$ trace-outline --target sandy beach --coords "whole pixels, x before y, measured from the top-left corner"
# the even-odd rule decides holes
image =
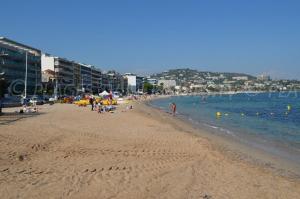
[[[163,198],[209,198],[213,199],[236,198],[291,198],[300,198],[300,183],[299,178],[283,176],[262,165],[253,164],[237,155],[227,153],[206,137],[197,136],[193,133],[195,129],[176,120],[171,116],[141,104],[133,103],[134,110],[125,110],[125,106],[119,106],[116,112],[100,114],[91,111],[89,107],[79,107],[69,104],[56,104],[52,106],[46,105],[40,107],[39,114],[22,118],[18,115],[11,114],[0,117],[0,192],[1,198]]]

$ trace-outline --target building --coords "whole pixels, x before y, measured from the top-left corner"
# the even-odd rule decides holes
[[[42,54],[41,63],[42,61],[42,71],[49,70],[50,70],[54,71],[55,75],[54,74],[55,88],[55,93],[54,91],[55,96],[59,95],[74,94],[76,93],[76,90],[74,82],[74,67],[73,62],[64,58],[56,57],[52,56],[48,54]]]
[[[169,89],[176,86],[176,81],[174,80],[158,80],[158,85],[163,85],[164,90],[165,89]]]
[[[243,81],[247,81],[248,79],[248,77],[246,76],[235,76],[237,77],[232,77],[232,80]]]
[[[265,75],[264,74],[257,76],[257,80],[264,81],[270,81],[271,79],[269,75]]]
[[[127,93],[138,93],[143,92],[143,88],[144,78],[140,76],[134,75],[136,74],[127,73],[123,76],[126,78],[127,78],[128,85],[127,89]]]
[[[102,75],[102,73],[100,69],[93,66],[91,67],[92,83],[92,91],[95,95],[96,94],[101,92],[101,85],[102,79],[101,81]]]
[[[42,81],[43,91],[44,93],[42,94],[51,95],[51,97],[54,93],[55,85],[55,72],[52,70],[49,69],[42,71]]]
[[[80,67],[81,83],[82,88],[81,91],[84,92],[92,92],[92,66],[90,65],[88,65],[80,63]]]
[[[110,91],[111,85],[110,87],[109,75],[107,73],[103,72],[101,76],[101,89],[102,91],[107,90],[105,91]]]
[[[102,73],[101,84],[101,89],[110,92],[110,91],[114,92],[117,91],[124,95],[128,94],[127,93],[128,87],[128,79],[115,71],[107,71],[109,72],[104,72]]]
[[[96,94],[100,92],[101,90],[102,73],[100,69],[94,66],[80,63],[74,62],[74,79],[75,83],[78,79],[77,87],[77,91],[82,92],[87,92]]]
[[[49,69],[42,71],[42,83],[53,82],[55,79],[55,72]]]
[[[5,93],[11,95],[17,95],[26,94],[32,95],[40,92],[41,88],[41,51],[32,47],[17,42],[0,36],[0,73],[4,73],[3,77],[6,85]],[[25,80],[26,76],[26,62],[27,64],[27,81]]]
[[[144,77],[140,76],[136,76],[136,85],[137,91],[138,93],[142,93],[143,92],[144,82]]]
[[[153,78],[146,78],[146,81],[150,84],[154,86],[157,86],[158,80]]]
[[[121,92],[123,95],[127,95],[128,89],[127,90],[128,86],[128,81],[127,77],[123,76],[121,78]]]
[[[110,90],[113,91],[115,91],[122,92],[121,83],[122,79],[122,75],[121,75],[115,71],[110,71],[107,73],[109,80]]]
[[[102,84],[102,73],[100,69],[94,66],[68,60],[64,58],[56,57],[46,54],[42,54],[42,70],[45,71],[49,70],[54,72],[54,79],[57,95],[61,95],[70,94],[75,95],[82,92],[95,93],[95,94],[100,92]]]
[[[77,92],[81,92],[82,90],[82,86],[81,82],[82,84],[81,73],[81,64],[76,62],[74,62],[73,65],[73,73],[74,71],[73,77],[74,87],[76,91]]]
[[[137,92],[137,88],[136,75],[130,73],[126,73],[124,76],[127,80],[128,83],[127,88],[127,93],[130,94],[135,93]]]

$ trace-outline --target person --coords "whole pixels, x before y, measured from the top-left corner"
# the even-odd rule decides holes
[[[102,105],[100,100],[98,103],[98,113],[102,113]]]
[[[94,101],[92,97],[89,98],[89,102],[91,105],[91,111],[95,110],[94,109]]]
[[[95,111],[97,108],[97,103],[95,99],[93,99],[93,105]]]
[[[109,94],[109,100],[108,98],[109,102],[109,105],[112,105],[113,95],[111,90]]]
[[[170,107],[171,109],[171,111],[173,115],[174,117],[176,112],[176,108],[177,108],[175,103],[173,102],[172,102]]]
[[[126,109],[129,110],[133,109],[133,106],[131,105],[129,106],[127,106]]]

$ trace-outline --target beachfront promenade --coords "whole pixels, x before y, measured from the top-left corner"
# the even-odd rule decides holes
[[[166,114],[150,108],[136,102],[131,110],[126,110],[125,105],[119,106],[115,112],[100,114],[91,111],[89,107],[80,107],[70,104],[41,105],[38,115],[21,118],[0,124],[0,198],[173,198],[222,198],[271,198],[300,198],[300,185],[299,180],[280,176],[269,169],[242,160],[237,156],[228,155],[206,138],[192,135],[193,128],[183,124]]]

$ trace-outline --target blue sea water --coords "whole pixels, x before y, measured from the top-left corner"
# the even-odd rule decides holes
[[[250,143],[254,147],[267,149],[272,152],[292,155],[288,158],[296,159],[300,162],[300,92],[281,92],[279,93],[250,93],[230,95],[192,96],[176,96],[168,98],[159,99],[151,101],[151,105],[169,112],[169,106],[171,102],[175,102],[177,106],[177,115],[194,123],[207,127],[219,135],[232,137],[246,143]],[[220,117],[215,116],[217,112],[221,113]],[[290,110],[287,109],[290,105]]]

